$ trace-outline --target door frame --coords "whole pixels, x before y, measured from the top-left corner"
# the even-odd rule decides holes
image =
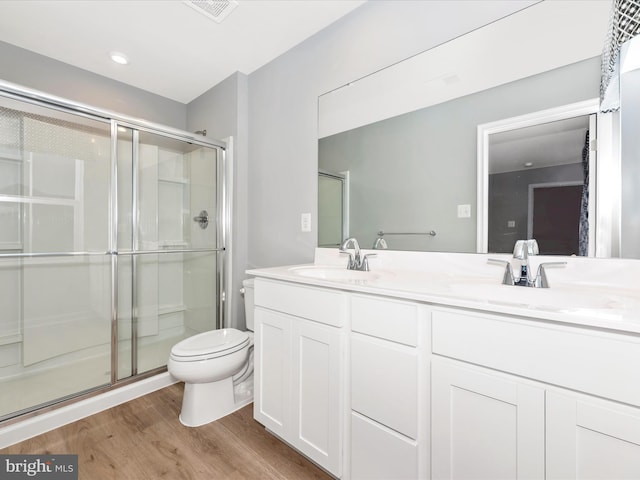
[[[595,199],[589,202],[589,255],[607,256],[609,255],[596,253],[596,237],[599,244],[597,249],[603,251],[610,249],[611,241],[604,232],[596,232],[600,224],[598,216],[599,211],[606,215],[605,211],[602,207],[605,200],[598,186],[603,183],[599,177],[601,172],[597,169],[597,165],[606,161],[607,165],[612,161],[601,153],[596,161],[598,138],[601,132],[607,133],[607,123],[604,116],[599,111],[599,98],[595,98],[584,101],[549,109],[478,125],[477,130],[477,232],[476,249],[477,253],[488,253],[488,215],[489,193],[489,141],[490,135],[551,122],[585,116],[597,115],[597,123],[590,119],[589,178],[590,191]],[[606,202],[611,203],[611,199],[607,198]],[[600,151],[606,152],[607,148]]]
[[[350,226],[349,215],[349,193],[350,171],[345,171],[336,173],[321,169],[318,172],[318,177],[325,177],[335,179],[341,181],[342,187],[342,240],[343,240],[349,237],[349,230]],[[318,240],[320,235],[319,228],[319,223],[318,221],[317,243],[320,247]],[[319,208],[319,202],[318,204],[318,210]]]

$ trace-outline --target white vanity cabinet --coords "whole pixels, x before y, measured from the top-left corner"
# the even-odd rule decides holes
[[[257,278],[255,284],[255,373],[254,418],[278,436],[334,475],[340,477],[342,473],[343,430],[344,338],[343,326],[347,315],[347,294],[342,292],[268,280]]]
[[[432,365],[432,459],[434,479],[543,479],[545,474],[544,439],[545,432],[544,389],[519,382],[516,376],[512,378],[462,364],[434,359]]]
[[[569,392],[547,392],[546,399],[547,433],[547,480],[579,479],[622,480],[635,480],[640,478],[640,409]]]
[[[425,283],[423,293],[413,283],[411,291],[393,287],[392,274],[383,282],[336,281],[322,280],[319,287],[284,268],[257,272],[255,287],[255,418],[274,433],[337,477],[345,480],[384,479],[457,479],[640,480],[640,335],[636,332],[636,313],[628,310],[606,312],[588,309],[545,309],[518,303],[495,304],[500,311],[491,311],[491,303],[437,294],[431,283]],[[627,321],[633,332],[618,331],[622,325],[615,321]],[[527,290],[523,298],[535,297],[536,292]]]
[[[444,309],[437,309],[432,316],[432,445],[432,471],[434,479],[473,478],[623,479],[640,479],[640,408],[640,376],[637,369],[640,361],[640,339],[636,336],[612,333],[503,316]]]
[[[410,479],[429,478],[429,397],[428,390],[429,378],[428,355],[428,310],[420,304],[373,296],[353,294],[351,298],[350,373],[350,417],[349,476],[352,480],[367,479]]]

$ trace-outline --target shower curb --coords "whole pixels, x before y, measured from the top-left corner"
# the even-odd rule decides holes
[[[4,448],[89,416],[150,393],[178,382],[167,371],[160,374],[122,386],[94,396],[12,424],[0,429],[0,449]]]

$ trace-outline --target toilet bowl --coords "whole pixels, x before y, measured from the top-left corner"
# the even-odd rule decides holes
[[[253,400],[253,331],[253,279],[243,281],[245,300],[246,321],[248,332],[230,328],[208,331],[186,338],[172,347],[168,364],[168,370],[171,375],[185,384],[180,420],[183,425],[193,427],[203,425],[223,417],[249,403]]]

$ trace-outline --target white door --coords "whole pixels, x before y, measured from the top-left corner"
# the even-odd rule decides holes
[[[343,375],[340,369],[340,362],[342,335],[338,328],[327,326],[304,320],[296,320],[293,325],[293,408],[295,432],[293,441],[295,446],[303,453],[335,475],[340,476],[341,471],[342,429],[341,386]]]
[[[485,479],[489,480],[508,479],[544,479],[544,389],[519,383],[515,378],[434,358],[432,365],[432,472],[433,479]]]
[[[620,405],[613,402],[600,401],[583,396],[547,392],[547,479],[570,480],[568,479],[635,480],[640,479],[640,409]]]
[[[291,430],[291,337],[291,320],[289,316],[257,307],[255,311],[255,338],[254,353],[255,357],[254,384],[254,418],[277,435],[283,438],[289,438]]]

